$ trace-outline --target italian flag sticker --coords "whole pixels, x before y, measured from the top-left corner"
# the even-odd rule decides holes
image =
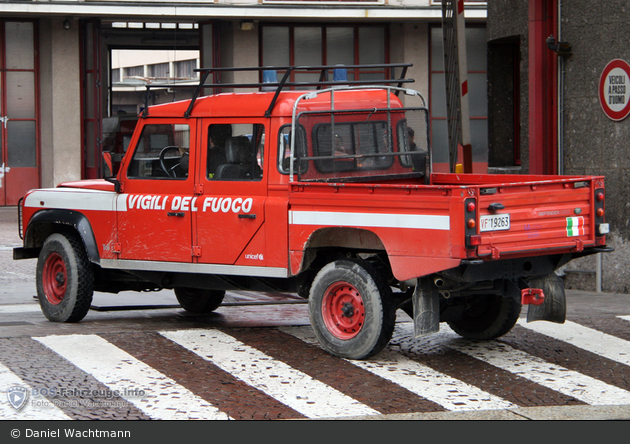
[[[567,225],[566,227],[567,231],[567,236],[570,237],[582,235],[585,235],[584,217],[566,217]]]

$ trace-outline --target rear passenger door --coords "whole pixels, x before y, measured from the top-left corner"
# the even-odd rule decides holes
[[[222,268],[225,274],[239,273],[239,266],[265,266],[265,201],[267,197],[265,162],[265,119],[205,119],[201,126],[201,145],[197,183],[195,222],[193,230],[193,249],[196,253],[194,261],[206,264],[219,264],[233,266],[233,270]]]

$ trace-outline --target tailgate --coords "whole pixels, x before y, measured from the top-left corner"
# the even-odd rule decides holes
[[[511,254],[549,250],[581,251],[586,247],[596,245],[596,235],[598,224],[603,223],[604,187],[603,178],[589,178],[585,180],[573,181],[549,181],[525,184],[503,184],[499,186],[479,187],[478,203],[478,231],[481,241],[477,251],[479,256],[491,255],[495,258]]]

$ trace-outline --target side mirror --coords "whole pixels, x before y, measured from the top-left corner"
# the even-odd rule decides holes
[[[109,152],[103,152],[102,156],[103,158],[103,176],[106,181],[114,184],[116,193],[121,193],[122,189],[120,181],[115,177],[111,153]]]

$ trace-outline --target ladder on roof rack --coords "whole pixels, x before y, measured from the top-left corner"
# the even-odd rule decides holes
[[[408,68],[413,65],[409,63],[399,63],[397,64],[331,65],[305,66],[253,67],[231,68],[200,68],[193,71],[202,73],[198,85],[184,85],[162,84],[146,85],[145,104],[141,117],[148,117],[149,99],[149,92],[151,88],[163,87],[195,88],[190,104],[184,115],[185,119],[190,116],[196,100],[204,88],[248,88],[263,87],[271,90],[275,89],[275,93],[265,114],[266,118],[270,115],[274,107],[278,97],[284,87],[315,87],[319,90],[323,87],[369,85],[386,85],[397,84],[400,89],[404,83],[413,83],[414,79],[405,78]],[[205,84],[211,73],[222,72],[228,72],[251,71],[263,72],[267,71],[284,71],[281,81],[276,81],[257,83],[217,83]],[[362,80],[347,80],[347,78],[329,80],[329,72],[337,70],[358,69],[380,69],[388,69],[391,78],[384,79]],[[318,82],[289,82],[290,74],[295,71],[320,71]],[[395,68],[402,68],[400,77],[395,78]]]

